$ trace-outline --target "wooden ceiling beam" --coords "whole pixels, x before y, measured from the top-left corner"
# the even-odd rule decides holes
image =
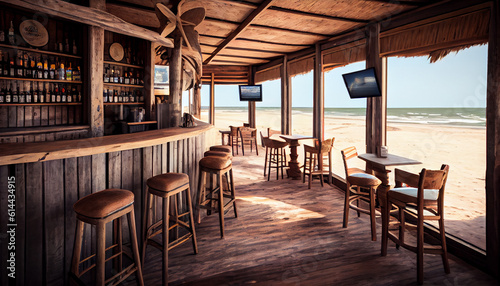
[[[301,16],[306,16],[319,18],[324,19],[341,21],[359,23],[369,23],[369,20],[364,20],[349,18],[333,16],[321,14],[312,13],[298,10],[296,10],[285,8],[274,6],[270,6],[269,10],[281,11],[282,12],[293,14]]]
[[[254,39],[244,38],[238,38],[235,40],[241,41],[245,41],[261,43],[277,45],[284,46],[288,46],[305,47],[309,47],[312,45],[308,44],[291,44],[278,42],[266,41]]]
[[[0,0],[0,3],[5,3],[10,5],[19,7],[74,21],[93,26],[97,26],[109,31],[125,35],[139,38],[158,43],[166,47],[172,48],[174,45],[172,39],[161,37],[158,33],[135,25],[125,21],[118,17],[107,12],[62,1],[56,0],[46,0],[42,1],[36,0]]]
[[[260,4],[258,8],[253,11],[240,25],[240,26],[231,33],[216,49],[209,58],[204,61],[204,64],[209,64],[217,54],[227,46],[245,30],[252,22],[258,16],[269,7],[270,7],[274,0],[265,0]]]
[[[385,0],[368,0],[366,1],[377,2],[387,4],[399,5],[410,6],[414,6],[419,7],[427,5],[432,3],[432,2],[427,0],[411,1],[403,1]]]
[[[106,3],[106,10],[107,12],[116,16],[126,21],[137,25],[156,28],[160,28],[160,22],[157,17],[154,10],[149,10],[137,8],[134,8],[127,6],[111,3]]]
[[[247,56],[237,55],[221,54],[216,55],[218,56],[231,57],[240,58],[253,59],[260,60],[264,59],[261,57],[255,57]],[[201,53],[204,55],[210,55],[210,53]]]
[[[248,8],[254,9],[258,8],[258,5],[254,3],[245,1],[235,0],[215,0],[216,2],[225,3],[232,5]]]

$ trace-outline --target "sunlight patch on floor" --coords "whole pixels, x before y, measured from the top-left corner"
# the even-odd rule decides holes
[[[273,219],[284,220],[284,222],[294,222],[308,219],[317,218],[322,218],[326,216],[317,212],[312,211],[302,208],[286,203],[277,200],[271,199],[265,197],[250,196],[246,196],[237,198],[249,202],[253,204],[262,204],[274,209]]]

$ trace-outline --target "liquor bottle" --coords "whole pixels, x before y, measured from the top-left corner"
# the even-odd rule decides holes
[[[55,86],[55,91],[56,101],[54,102],[60,103],[61,101],[61,92],[59,84],[55,84],[56,88]]]
[[[45,98],[45,102],[47,103],[51,102],[51,94],[49,86],[49,83],[45,83],[44,87],[43,92]]]
[[[18,87],[17,82],[14,82],[13,86],[12,95],[12,103],[18,103],[19,101],[18,91]]]
[[[33,101],[34,103],[38,103],[39,89],[39,87],[38,82],[33,82],[32,84],[34,85],[33,92]]]
[[[65,40],[65,47],[64,51],[65,53],[69,53],[70,51],[69,43],[69,39],[67,37]]]
[[[45,86],[42,82],[42,89],[39,88],[38,90],[39,90],[38,94],[39,100],[40,103],[44,103],[45,102],[45,98],[46,94],[44,93],[45,89]]]
[[[0,27],[0,43],[4,43],[5,41],[5,34],[3,25],[1,26]],[[3,24],[4,22],[4,20],[1,14],[0,17],[0,23]]]
[[[113,100],[115,100],[113,102],[117,103],[118,101],[118,90],[114,90]]]
[[[103,89],[103,103],[107,103],[108,101],[108,91],[107,89]]]
[[[30,56],[30,70],[31,78],[37,78],[37,73],[36,60],[34,56]]]
[[[7,55],[4,54],[3,57],[4,57],[3,64],[3,76],[7,77],[9,74],[9,68],[8,53],[6,53]],[[1,73],[0,76],[2,75]]]
[[[15,61],[13,56],[11,59],[10,57],[9,66],[9,75],[10,77],[14,77],[16,76]]]
[[[105,65],[104,70],[103,79],[104,83],[109,83],[110,80],[109,75],[109,66],[107,65]]]
[[[29,66],[29,56],[27,52],[23,52],[23,77],[27,78],[31,78],[31,72]]]
[[[50,91],[50,102],[56,103],[54,102],[56,102],[56,96],[55,87],[53,87],[57,84],[51,84]]]
[[[35,78],[42,79],[43,79],[43,65],[42,60],[40,56],[38,56],[37,59],[37,77]]]
[[[78,65],[76,70],[73,70],[73,80],[76,81],[81,81],[81,76],[80,65],[79,67]]]
[[[24,88],[24,84],[22,82],[20,86],[18,83],[18,91],[19,103],[25,103],[26,101],[26,96]]]
[[[49,66],[47,57],[44,57],[43,62],[43,78],[45,79],[49,79]]]
[[[124,78],[124,84],[130,84],[130,79],[128,69],[125,73]]]
[[[32,83],[28,82],[26,82],[28,86],[29,85],[30,85],[29,88],[26,89],[26,103],[32,103],[32,98],[33,88]]]
[[[9,42],[11,45],[15,45],[15,37],[13,21],[10,22],[10,27],[8,33],[8,38]]]
[[[73,39],[72,48],[73,55],[77,55],[77,48],[76,44],[75,39]]]
[[[117,69],[116,71],[113,65],[112,69],[113,83],[119,83],[119,79]]]
[[[4,55],[1,49],[0,52],[0,76],[4,75],[3,74],[3,70],[5,65],[5,63]]]
[[[22,53],[21,51],[18,51],[17,55],[16,68],[16,77],[22,78],[23,76],[24,78],[24,69]]]
[[[75,89],[74,85],[71,90],[68,87],[67,94],[67,102],[69,103],[73,102],[73,98]]]
[[[63,53],[64,49],[63,51],[63,44],[64,43],[60,42],[58,44],[58,51],[59,53]]]
[[[56,65],[53,58],[51,56],[50,60],[49,69],[49,77],[50,79],[54,79],[56,78],[55,73],[56,75]]]
[[[122,90],[119,94],[118,98],[118,102],[122,103],[123,101],[124,91]]]
[[[5,101],[5,91],[4,84],[5,86],[5,81],[0,81],[0,104],[4,103]]]
[[[65,78],[65,72],[64,65],[63,61],[61,61],[58,69],[58,78],[56,79],[60,80],[64,80]]]
[[[122,72],[121,74],[121,69],[118,69],[118,73],[119,81],[120,84],[124,84],[124,78]]]
[[[61,102],[66,102],[67,100],[66,86],[65,85],[61,85],[61,91],[60,89],[61,97]]]
[[[69,65],[66,70],[66,80],[71,81],[73,80],[73,73],[71,65],[71,61],[69,64]]]
[[[81,102],[82,101],[82,97],[81,93],[80,86],[78,86],[78,102]]]
[[[11,86],[12,85],[8,84],[8,88],[5,93],[5,103],[11,103],[12,101],[11,90]]]
[[[133,92],[131,91],[129,91],[129,101],[131,102],[135,102],[135,98]]]

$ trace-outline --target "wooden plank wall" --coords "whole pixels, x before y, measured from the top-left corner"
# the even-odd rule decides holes
[[[78,199],[106,188],[121,188],[130,190],[135,194],[136,230],[139,235],[142,228],[142,217],[147,179],[152,176],[166,172],[184,172],[190,176],[192,202],[196,202],[196,189],[198,177],[198,162],[211,142],[207,143],[205,133],[197,136],[155,146],[96,155],[43,162],[0,166],[0,184],[5,185],[8,175],[16,175],[17,220],[18,227],[16,236],[18,260],[16,264],[17,274],[17,285],[67,285],[72,254],[76,221],[73,205]],[[83,256],[87,256],[96,248],[92,238],[95,233],[89,226],[85,227]],[[0,192],[1,209],[6,210],[6,192]],[[6,215],[1,215],[0,220],[0,228],[5,234]],[[4,238],[0,237],[2,247],[0,257],[6,257]],[[129,242],[128,231],[124,228],[124,242]],[[6,260],[2,259],[0,266],[5,269]],[[161,210],[155,210],[156,218],[160,217]],[[107,235],[111,234],[111,224],[108,224]],[[0,281],[0,285],[7,285],[4,281]],[[143,240],[138,236],[140,246]],[[123,226],[128,227],[124,219]]]

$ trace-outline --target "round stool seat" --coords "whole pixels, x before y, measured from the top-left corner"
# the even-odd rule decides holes
[[[211,151],[207,151],[204,153],[204,157],[210,156],[214,156],[218,157],[227,158],[230,160],[232,159],[232,155],[229,153],[224,152],[220,151],[216,151],[210,150]]]
[[[232,162],[227,158],[220,157],[214,156],[209,156],[202,158],[199,162],[200,167],[203,167],[208,169],[219,170],[225,169],[229,167],[230,167]]]
[[[122,209],[134,203],[134,195],[131,191],[120,189],[107,189],[86,196],[76,202],[73,207],[76,213],[83,216],[97,219],[106,217],[121,210]]]
[[[227,145],[215,145],[217,146],[212,146],[210,147],[210,151],[216,151],[225,152],[231,154],[232,154],[232,151],[231,146]]]
[[[369,187],[375,187],[381,184],[381,181],[376,177],[372,175],[364,173],[356,173],[347,177],[347,181],[352,185],[364,186]]]
[[[155,195],[162,197],[166,197],[169,193],[177,190],[182,189],[189,185],[189,177],[187,174],[179,173],[164,173],[166,174],[161,174],[148,179],[147,184],[149,188],[149,192]]]

